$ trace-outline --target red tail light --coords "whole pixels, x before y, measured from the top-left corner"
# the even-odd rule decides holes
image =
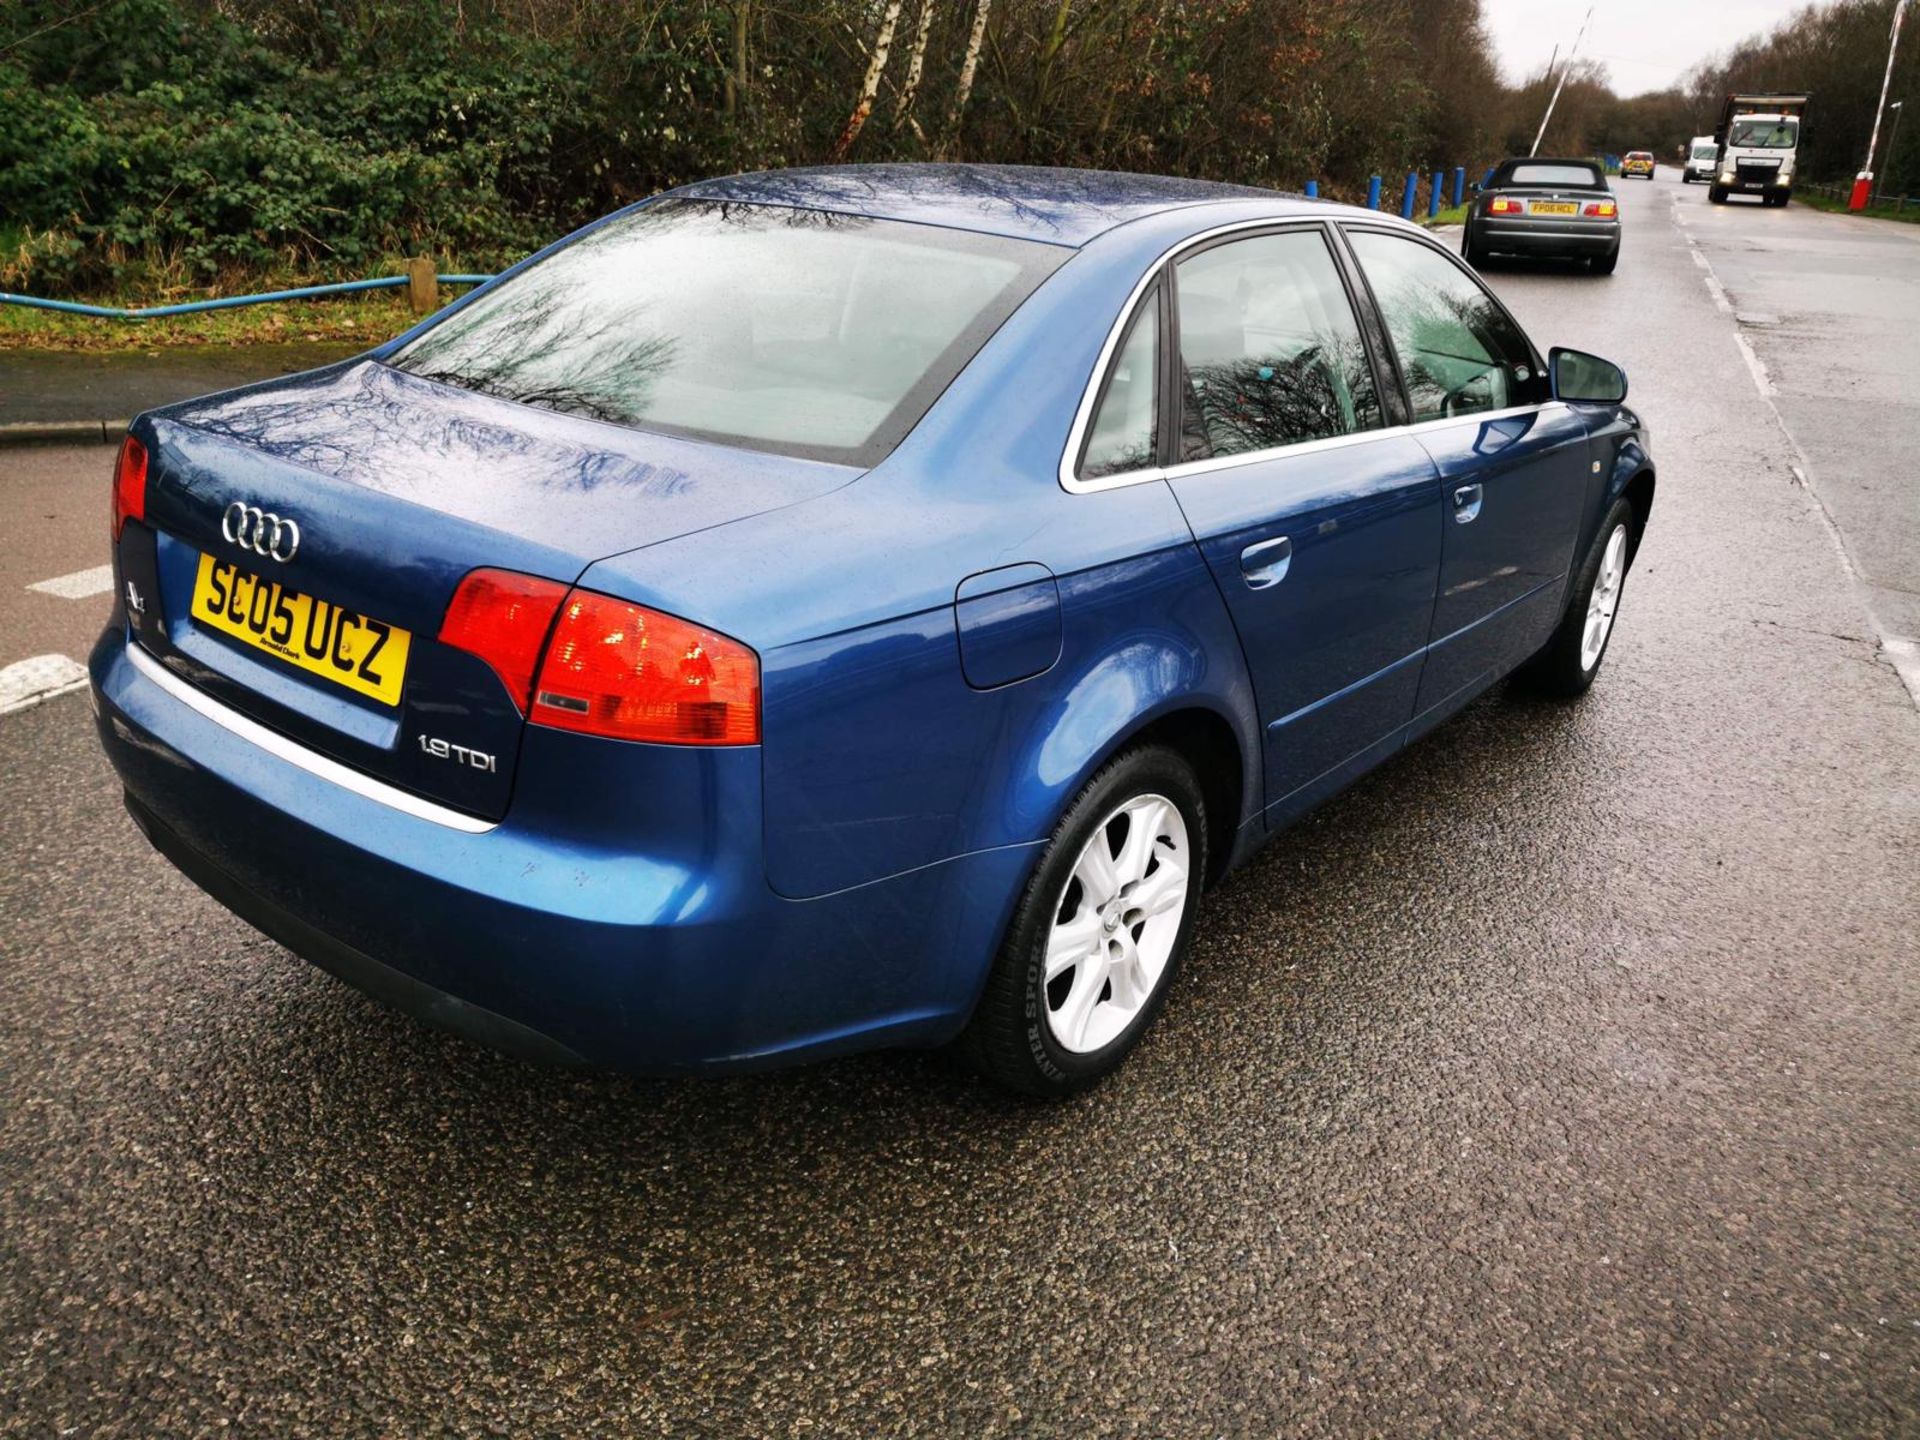
[[[1617,203],[1612,201],[1587,203],[1584,213],[1587,217],[1612,218],[1617,215]]]
[[[760,687],[757,655],[747,646],[682,619],[593,592],[576,589],[568,596],[540,669],[530,718],[540,725],[623,739],[675,744],[716,745],[756,744],[760,739]]]
[[[1524,204],[1520,201],[1503,197],[1494,197],[1491,202],[1489,208],[1489,214],[1513,214],[1524,213]]]
[[[743,644],[682,619],[598,593],[510,571],[483,568],[465,576],[449,605],[438,636],[441,642],[480,656],[495,670],[525,715],[539,725],[615,738],[668,744],[751,745],[760,740],[759,669],[757,654]]]
[[[477,655],[496,671],[524,715],[528,707],[536,668],[556,611],[566,596],[568,587],[558,582],[496,569],[480,569],[465,575],[450,603],[438,636],[441,642]]]
[[[130,435],[124,439],[117,461],[113,487],[111,533],[115,542],[120,538],[125,522],[129,518],[143,520],[149,459],[147,450],[141,442]]]

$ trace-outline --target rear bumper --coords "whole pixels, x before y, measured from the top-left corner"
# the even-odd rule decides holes
[[[129,661],[124,630],[111,626],[91,657],[97,729],[137,823],[162,855],[222,904],[291,950],[388,1004],[495,1048],[550,1061],[657,1074],[753,1068],[883,1044],[935,1044],[955,1034],[969,1012],[1032,854],[1028,846],[981,852],[810,901],[784,900],[767,887],[761,856],[760,752],[754,748],[696,750],[621,745],[613,767],[591,766],[596,783],[565,785],[531,732],[516,779],[516,801],[505,820],[476,834],[403,811],[301,768],[184,702]],[[681,815],[676,844],[644,816],[663,810]]]
[[[1579,256],[1602,255],[1619,248],[1621,230],[1617,221],[1567,221],[1556,223],[1528,219],[1504,220],[1482,218],[1475,221],[1474,234],[1481,245],[1493,252],[1540,255]]]

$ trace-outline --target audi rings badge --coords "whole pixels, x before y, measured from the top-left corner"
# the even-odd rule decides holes
[[[222,517],[221,532],[226,541],[281,563],[291,562],[298,550],[302,533],[296,521],[236,500],[227,507]]]

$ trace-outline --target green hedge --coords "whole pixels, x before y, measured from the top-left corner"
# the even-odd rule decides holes
[[[825,161],[951,158],[1147,170],[1292,187],[1316,176],[1335,193],[1363,194],[1366,175],[1482,161],[1500,88],[1473,0],[997,0],[976,68],[962,63],[981,0],[906,0],[872,114],[854,142],[841,145],[889,0],[130,0],[0,0],[0,286],[51,295],[108,291],[148,296],[185,287],[360,274],[424,250],[461,269],[491,269],[595,216],[673,184],[719,172]],[[909,56],[925,32],[925,70],[908,104]],[[974,77],[961,112],[961,74]]]
[[[582,156],[585,136],[600,123],[589,78],[566,50],[523,35],[460,36],[436,4],[393,4],[382,55],[346,49],[324,66],[214,13],[158,0],[116,0],[88,20],[15,47],[0,64],[0,213],[16,233],[0,265],[50,291],[91,286],[205,281],[231,270],[353,270],[427,245],[474,266],[498,265],[570,226],[604,197]],[[351,33],[333,24],[309,41],[337,42]],[[14,29],[31,30],[31,16],[15,11]]]

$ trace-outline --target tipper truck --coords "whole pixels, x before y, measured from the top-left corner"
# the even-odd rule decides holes
[[[1718,148],[1716,167],[1710,182],[1709,201],[1721,205],[1732,194],[1758,194],[1765,205],[1784,206],[1790,198],[1795,179],[1797,153],[1810,93],[1740,94],[1728,94],[1713,136]]]

